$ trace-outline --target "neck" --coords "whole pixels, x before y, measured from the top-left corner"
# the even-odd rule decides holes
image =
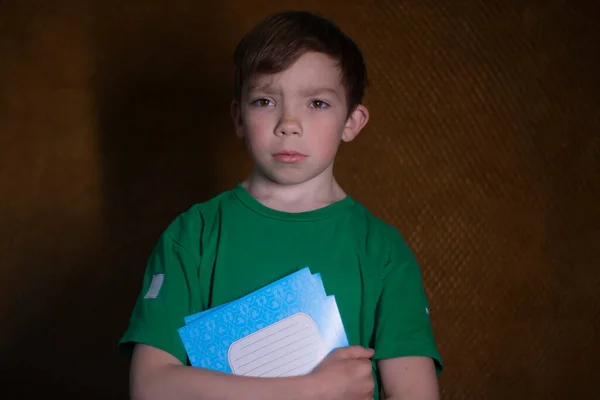
[[[315,210],[332,204],[345,198],[346,194],[339,185],[332,174],[319,176],[302,183],[286,185],[277,183],[258,173],[254,172],[241,184],[257,201],[270,208],[286,212],[305,212]]]

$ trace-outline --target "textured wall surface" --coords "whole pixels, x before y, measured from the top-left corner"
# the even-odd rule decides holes
[[[249,165],[243,145],[235,140],[229,118],[231,53],[238,38],[267,13],[292,6],[318,10],[336,20],[364,49],[372,82],[367,99],[373,119],[356,142],[343,146],[337,166],[338,178],[352,195],[400,229],[420,259],[431,304],[434,328],[447,368],[440,381],[444,399],[563,399],[600,398],[595,361],[599,357],[600,219],[600,14],[594,1],[391,1],[290,1],[217,2],[181,1],[0,1],[0,6],[0,372],[3,383],[0,392],[16,399],[58,394],[62,399],[127,399],[127,362],[115,350],[138,292],[145,261],[159,232],[182,210],[233,185],[247,173]]]

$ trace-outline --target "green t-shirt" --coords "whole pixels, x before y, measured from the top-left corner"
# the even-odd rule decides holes
[[[129,355],[134,343],[142,343],[164,350],[177,358],[185,365],[189,363],[177,329],[184,325],[184,317],[239,298],[302,268],[309,267],[312,273],[320,273],[327,293],[335,295],[349,343],[375,348],[374,360],[403,356],[426,356],[434,359],[438,374],[442,369],[442,363],[431,328],[428,305],[419,267],[412,253],[396,229],[374,216],[364,207],[349,196],[338,202],[317,210],[300,213],[289,213],[273,210],[259,203],[240,184],[206,202],[195,205],[177,217],[162,234],[148,261],[141,292],[133,310],[129,326],[119,343],[121,349]],[[378,376],[374,361],[374,378]]]

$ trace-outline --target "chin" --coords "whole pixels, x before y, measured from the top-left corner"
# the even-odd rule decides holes
[[[280,185],[285,185],[287,186],[292,185],[296,185],[304,183],[313,179],[316,175],[312,174],[300,173],[289,173],[289,170],[288,173],[272,173],[267,176],[274,182]]]
[[[303,178],[299,177],[273,177],[271,180],[276,183],[280,185],[288,186],[297,185],[304,183],[310,180],[312,178],[310,177]]]
[[[259,164],[255,164],[256,170],[259,174],[273,182],[280,185],[298,185],[318,178],[322,175],[327,173],[327,165],[311,165],[309,164],[279,168],[267,164],[265,168]]]

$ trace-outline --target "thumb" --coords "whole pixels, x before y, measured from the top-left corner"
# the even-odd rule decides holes
[[[349,346],[337,349],[334,354],[334,357],[341,359],[353,359],[370,358],[374,355],[374,350],[357,345],[352,345],[354,346]]]

